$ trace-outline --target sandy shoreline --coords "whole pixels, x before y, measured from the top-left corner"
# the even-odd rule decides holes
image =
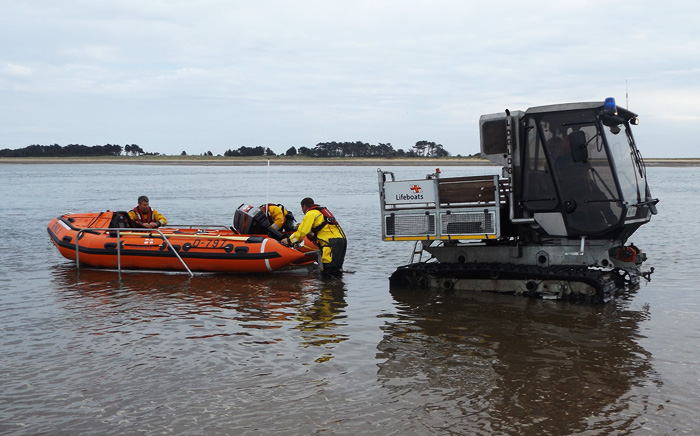
[[[145,165],[202,166],[268,166],[268,159],[260,157],[248,158],[212,157],[189,156],[185,157],[174,156],[172,157],[98,157],[48,158],[0,158],[0,164],[108,164]],[[304,158],[270,157],[269,164],[275,166],[409,166],[473,166],[496,165],[489,161],[481,159],[454,158],[450,159],[378,159],[356,158]]]
[[[138,157],[119,156],[111,157],[37,158],[33,157],[17,158],[0,158],[0,164],[116,164],[139,165],[160,165],[239,166],[263,166],[268,165],[268,160],[260,157],[252,158],[208,157],[191,156]],[[414,166],[497,166],[491,162],[483,159],[470,158],[415,159],[382,159],[360,158],[303,158],[273,157],[269,159],[269,165],[282,166]],[[666,159],[643,159],[647,167],[695,167],[700,166],[700,158]]]

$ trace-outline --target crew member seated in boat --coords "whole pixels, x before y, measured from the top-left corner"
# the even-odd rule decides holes
[[[129,216],[135,223],[137,227],[150,228],[156,228],[167,224],[167,219],[157,211],[149,206],[149,200],[147,196],[140,196],[138,199],[138,205],[134,209],[129,211]]]
[[[278,204],[268,203],[259,207],[267,216],[270,222],[271,227],[281,232],[290,232],[294,230],[295,222],[293,214],[286,209],[282,204]]]
[[[306,235],[322,249],[322,274],[326,277],[339,277],[342,273],[342,268],[347,246],[346,236],[335,218],[327,208],[315,204],[314,200],[308,197],[301,200],[301,208],[304,216],[296,231],[290,236],[280,241],[285,245],[290,245],[302,241]]]

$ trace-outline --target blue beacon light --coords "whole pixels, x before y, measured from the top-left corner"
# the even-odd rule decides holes
[[[615,100],[613,97],[609,97],[605,99],[605,100],[603,108],[603,112],[609,114],[613,114],[617,115],[617,109]]]

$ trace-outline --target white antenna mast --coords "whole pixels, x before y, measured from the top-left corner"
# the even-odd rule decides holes
[[[265,206],[266,216],[268,217],[270,216],[269,205],[269,185],[270,165],[270,160],[268,156],[267,163],[267,174],[266,189],[266,193]]]
[[[628,81],[626,78],[626,108],[629,110],[628,92]]]

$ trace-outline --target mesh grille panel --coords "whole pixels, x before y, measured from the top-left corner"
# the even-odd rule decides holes
[[[494,227],[495,215],[493,211],[487,210],[488,211],[476,212],[450,213],[441,213],[441,233],[445,235],[488,234],[493,234],[495,231]]]
[[[385,216],[386,232],[388,236],[403,236],[426,235],[433,235],[436,233],[435,224],[435,214],[427,215],[423,213],[421,214],[413,214],[391,215]]]

